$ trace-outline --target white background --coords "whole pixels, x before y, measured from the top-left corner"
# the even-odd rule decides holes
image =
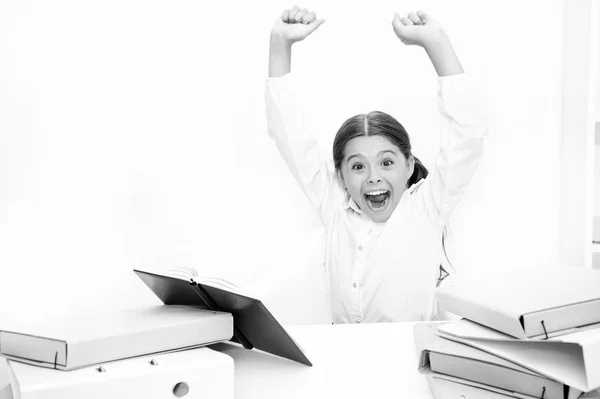
[[[267,66],[269,30],[283,9],[294,4],[277,1],[202,2],[185,0],[43,1],[0,2],[0,322],[12,312],[31,318],[79,310],[158,303],[132,271],[135,266],[190,266],[207,275],[235,276],[237,281],[258,283],[275,315],[285,323],[322,321],[320,265],[318,222],[266,133],[263,96]],[[346,117],[376,109],[392,113],[413,137],[413,152],[431,168],[438,141],[438,123],[435,105],[436,74],[422,49],[401,45],[390,25],[395,11],[405,14],[421,7],[443,23],[466,70],[478,79],[492,130],[486,141],[486,154],[468,195],[453,217],[452,259],[459,271],[490,273],[507,265],[557,262],[564,0],[449,1],[445,0],[399,1],[372,0],[360,6],[341,1],[327,0],[302,3],[327,21],[312,37],[294,46],[293,71],[303,77],[315,100],[306,106],[307,121],[321,139],[322,148],[329,155],[333,136]]]

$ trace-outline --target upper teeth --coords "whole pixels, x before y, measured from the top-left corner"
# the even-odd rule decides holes
[[[387,193],[388,192],[384,190],[381,190],[377,191],[373,191],[365,194],[368,195],[379,195]]]

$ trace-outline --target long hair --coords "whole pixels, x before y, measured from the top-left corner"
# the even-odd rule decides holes
[[[334,139],[333,146],[333,156],[335,168],[339,172],[345,155],[344,151],[347,143],[352,139],[361,136],[372,136],[379,135],[384,137],[397,146],[408,161],[411,156],[414,160],[414,171],[407,183],[407,188],[424,178],[428,176],[428,171],[421,161],[411,153],[411,145],[409,135],[401,124],[393,117],[386,113],[378,111],[373,111],[367,114],[360,114],[352,117],[346,120],[339,129]]]

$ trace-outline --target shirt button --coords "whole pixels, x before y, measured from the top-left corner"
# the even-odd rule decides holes
[[[357,283],[355,282],[352,284],[355,289],[357,287]]]
[[[363,250],[363,246],[361,245],[359,245],[358,248],[359,251],[362,251]]]

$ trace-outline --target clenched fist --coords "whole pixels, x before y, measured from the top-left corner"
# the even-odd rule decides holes
[[[419,11],[409,13],[407,16],[403,17],[396,13],[393,20],[392,25],[395,33],[402,42],[407,45],[417,45],[425,48],[443,38],[445,34],[441,24],[420,9]]]
[[[294,8],[284,10],[280,18],[278,18],[273,27],[271,33],[271,37],[280,40],[285,43],[290,45],[296,42],[303,40],[315,31],[324,21],[323,19],[317,19],[315,12],[310,12],[305,8],[301,9],[297,6],[292,7]]]

